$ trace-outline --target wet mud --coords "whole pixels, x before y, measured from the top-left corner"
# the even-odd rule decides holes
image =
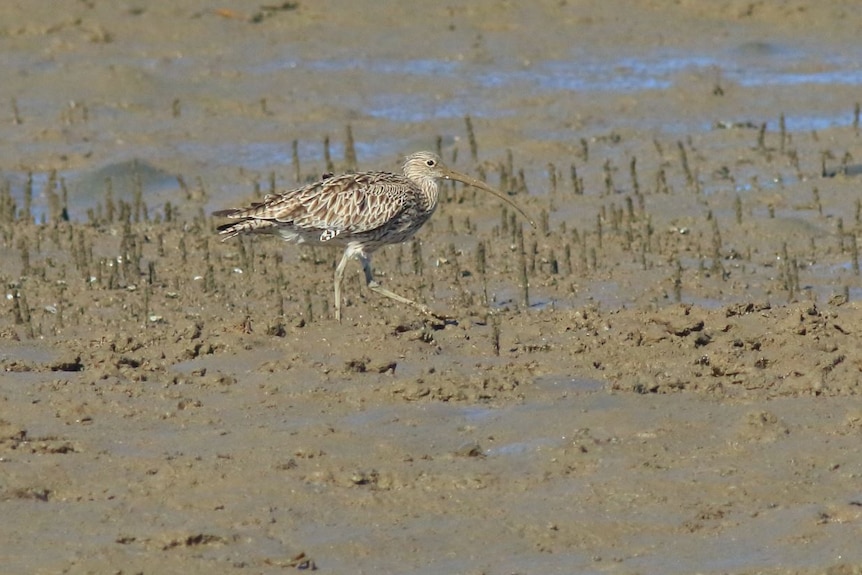
[[[309,3],[219,5],[192,1],[138,6],[83,1],[61,15],[49,3],[3,4],[0,31],[8,78],[0,90],[6,117],[0,149],[0,273],[5,295],[0,327],[0,548],[8,573],[277,573],[312,569],[335,573],[856,573],[860,564],[862,389],[859,161],[859,22],[850,3],[542,2],[525,5],[489,1],[460,6]],[[536,219],[536,229],[488,194],[448,183],[438,212],[413,241],[375,253],[375,273],[384,285],[453,319],[432,318],[367,290],[358,263],[347,268],[342,323],[333,320],[332,277],[338,251],[293,247],[266,236],[220,242],[212,214],[333,171],[398,168],[400,156],[420,149],[438,150],[448,163],[504,191]]]

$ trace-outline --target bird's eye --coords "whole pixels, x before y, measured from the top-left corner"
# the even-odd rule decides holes
[[[433,159],[430,159],[426,160],[426,165],[429,167],[433,167],[436,165],[436,161]]]

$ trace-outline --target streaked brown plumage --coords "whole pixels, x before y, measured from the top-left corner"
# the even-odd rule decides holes
[[[366,172],[327,177],[306,186],[275,195],[267,195],[262,202],[253,204],[249,207],[217,211],[212,215],[240,220],[217,228],[224,240],[246,233],[273,233],[290,242],[343,247],[345,251],[335,271],[335,318],[341,320],[341,286],[344,270],[349,259],[357,258],[362,265],[368,287],[377,293],[416,307],[425,313],[433,315],[427,307],[385,289],[374,280],[370,259],[373,252],[383,246],[403,242],[412,237],[433,214],[437,206],[439,195],[438,179],[451,179],[485,190],[511,205],[533,225],[526,213],[506,196],[474,178],[447,168],[436,154],[429,152],[418,152],[407,157],[403,165],[403,174],[384,172]]]

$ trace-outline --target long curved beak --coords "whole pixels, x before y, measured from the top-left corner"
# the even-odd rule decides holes
[[[526,219],[529,224],[535,229],[536,225],[533,219],[520,207],[511,199],[506,195],[499,191],[489,186],[482,181],[465,174],[446,168],[443,171],[443,177],[447,179],[458,181],[470,186],[483,190],[497,197],[511,206]]]

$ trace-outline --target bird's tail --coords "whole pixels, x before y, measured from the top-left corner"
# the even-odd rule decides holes
[[[274,227],[278,224],[270,220],[251,218],[243,218],[238,221],[232,222],[218,226],[217,231],[223,236],[222,241],[235,237],[241,234],[248,233],[271,231],[270,228]],[[215,217],[235,217],[243,210],[231,209],[212,212]]]

